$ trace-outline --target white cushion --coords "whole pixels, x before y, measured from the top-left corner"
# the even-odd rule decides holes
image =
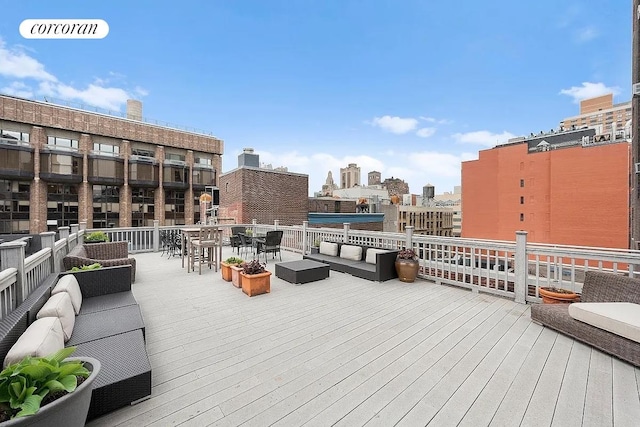
[[[76,315],[79,314],[82,302],[82,294],[79,285],[75,276],[71,274],[67,274],[60,278],[51,293],[52,295],[61,292],[67,292],[69,295]]]
[[[634,341],[640,343],[640,304],[624,302],[608,302],[606,303],[573,303],[568,308],[570,316],[575,319]]]
[[[325,242],[320,242],[319,251],[320,254],[323,254],[333,256],[337,256],[338,254],[338,245],[337,243]]]
[[[64,343],[70,339],[75,323],[75,314],[69,293],[61,292],[51,296],[37,314],[36,318],[38,319],[46,317],[55,317],[59,318],[62,325],[62,329],[64,334]]]
[[[358,246],[348,245],[342,245],[340,249],[340,258],[351,260],[355,260],[358,261],[362,259],[362,247]]]
[[[37,357],[44,357],[56,352],[64,348],[64,336],[60,320],[56,317],[49,317],[36,320],[26,329],[9,351],[4,360],[4,367],[19,362],[26,356]]]
[[[389,251],[387,250],[381,249],[377,249],[369,248],[368,250],[367,248],[365,262],[371,264],[376,264],[376,257],[378,253],[385,253]]]

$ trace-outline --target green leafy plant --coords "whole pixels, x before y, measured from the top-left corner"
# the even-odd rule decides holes
[[[89,270],[93,270],[101,268],[102,266],[101,264],[96,262],[97,263],[95,263],[88,265],[83,265],[79,267],[74,267],[70,270],[73,272]]]
[[[252,260],[251,262],[245,263],[242,264],[243,272],[248,275],[260,274],[265,272],[265,265],[260,263],[258,260]]]
[[[0,373],[0,409],[11,414],[11,418],[21,417],[34,414],[38,412],[44,399],[54,394],[65,394],[73,392],[78,384],[78,377],[87,378],[90,373],[83,365],[82,361],[63,361],[75,351],[76,347],[68,347],[46,357],[26,357],[19,362],[9,366]]]
[[[228,258],[224,261],[226,264],[233,265],[238,265],[243,263],[244,261],[243,259],[236,257],[233,256]]]
[[[246,229],[245,234],[247,236],[252,236],[253,232],[253,230],[251,229]]]
[[[102,231],[96,231],[90,233],[84,237],[84,241],[87,242],[109,242],[109,239],[108,234]]]
[[[313,244],[314,247],[319,247],[321,242],[321,240],[320,239],[316,239],[314,242],[314,246]]]

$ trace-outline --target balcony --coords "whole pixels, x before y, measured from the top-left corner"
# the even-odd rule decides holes
[[[185,190],[189,188],[189,168],[184,164],[180,164],[168,163],[171,161],[165,161],[163,168],[163,187],[170,189],[180,189]]]
[[[155,188],[159,187],[159,167],[156,160],[154,158],[141,156],[132,156],[129,161],[129,176],[128,180],[130,185],[136,187],[140,187]]]
[[[96,154],[92,154],[88,156],[89,167],[88,172],[88,181],[93,184],[113,185],[117,185],[119,186],[124,184],[124,160],[120,158],[111,156],[105,156]]]
[[[40,178],[46,181],[53,182],[76,183],[82,182],[82,172],[83,156],[77,152],[48,149],[44,149],[40,154]]]
[[[215,186],[216,178],[216,172],[214,168],[208,167],[204,167],[194,166],[192,174],[192,186],[194,190],[199,191],[203,191],[208,186]]]
[[[21,180],[32,180],[34,176],[33,157],[33,149],[31,148],[16,144],[5,144],[4,140],[0,140],[0,179]]]

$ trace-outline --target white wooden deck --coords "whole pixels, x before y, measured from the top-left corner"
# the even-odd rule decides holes
[[[168,259],[157,253],[137,254],[137,281],[133,289],[145,316],[147,344],[153,371],[153,393],[151,399],[117,411],[91,422],[91,426],[203,425],[228,426],[244,425],[263,426],[337,425],[344,426],[420,426],[424,425],[505,426],[637,426],[640,422],[640,370],[531,322],[528,307],[508,300],[423,281],[408,284],[395,280],[378,284],[332,271],[329,279],[297,286],[271,276],[271,293],[250,298],[208,268],[200,277],[181,268],[179,258]],[[300,259],[299,255],[284,252],[283,260]],[[268,268],[274,271],[271,259]]]

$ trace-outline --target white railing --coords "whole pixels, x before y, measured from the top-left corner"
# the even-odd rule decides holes
[[[8,268],[0,271],[0,318],[3,318],[14,310],[17,306],[17,294],[16,290],[17,284],[17,268]]]
[[[52,273],[50,259],[52,256],[51,248],[43,248],[43,249],[31,255],[24,260],[24,274],[22,286],[23,291],[23,295],[29,295],[46,277]]]

